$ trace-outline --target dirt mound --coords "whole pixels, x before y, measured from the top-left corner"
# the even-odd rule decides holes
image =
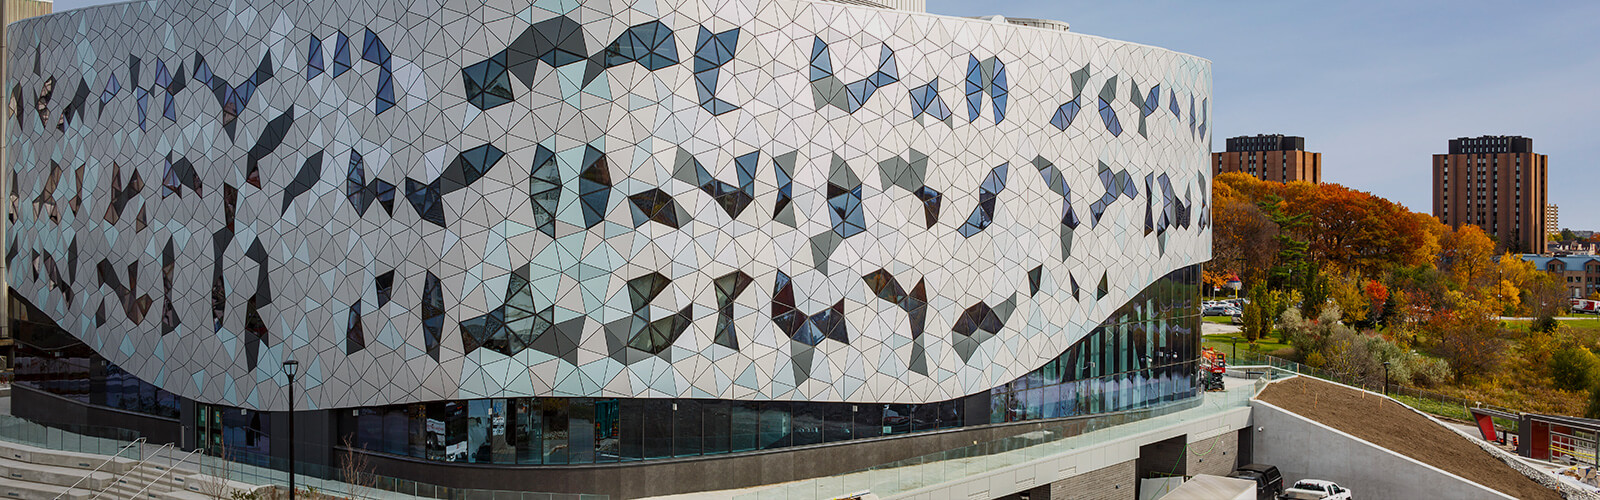
[[[1465,438],[1390,400],[1308,377],[1301,376],[1269,385],[1259,396],[1261,400],[1380,446],[1520,499],[1538,499],[1561,500],[1560,494],[1543,486],[1513,469]]]

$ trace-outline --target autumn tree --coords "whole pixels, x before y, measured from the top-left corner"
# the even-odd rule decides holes
[[[1363,280],[1358,273],[1351,271],[1330,270],[1323,273],[1328,282],[1329,296],[1339,308],[1342,313],[1342,321],[1348,324],[1358,324],[1363,323],[1367,320],[1371,306],[1370,300],[1365,295],[1362,288]]]
[[[1227,183],[1228,174],[1221,175],[1214,191],[1212,210],[1213,218],[1213,260],[1211,266],[1221,274],[1236,274],[1249,286],[1260,283],[1268,269],[1272,267],[1278,251],[1277,240],[1279,228],[1260,208],[1253,200]]]
[[[1445,232],[1440,241],[1439,266],[1457,290],[1481,290],[1487,287],[1487,281],[1495,264],[1493,260],[1495,244],[1479,227],[1472,225],[1465,225]]]
[[[1449,311],[1436,316],[1433,327],[1437,342],[1432,351],[1447,362],[1459,381],[1476,376],[1488,376],[1498,371],[1504,359],[1507,346],[1506,334],[1498,321],[1492,319],[1493,304],[1477,300],[1459,291],[1449,291],[1449,295],[1454,307]]]

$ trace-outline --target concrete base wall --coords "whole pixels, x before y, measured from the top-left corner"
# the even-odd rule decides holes
[[[1191,476],[1202,474],[1221,476],[1226,476],[1234,470],[1238,464],[1238,432],[1228,432],[1213,437],[1192,441],[1188,444],[1187,451],[1186,475]]]
[[[1278,466],[1286,488],[1301,479],[1311,478],[1327,480],[1350,486],[1356,498],[1450,498],[1507,499],[1511,497],[1423,463],[1261,401],[1251,401],[1253,424],[1258,431],[1252,440],[1254,462]]]
[[[1136,500],[1136,461],[1130,460],[1051,483],[1049,490],[1049,500]]]

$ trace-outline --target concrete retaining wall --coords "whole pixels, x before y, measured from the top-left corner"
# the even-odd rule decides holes
[[[1514,498],[1468,480],[1261,401],[1251,401],[1255,429],[1253,457],[1254,462],[1276,465],[1282,473],[1286,487],[1301,479],[1311,478],[1329,480],[1350,487],[1358,498]]]

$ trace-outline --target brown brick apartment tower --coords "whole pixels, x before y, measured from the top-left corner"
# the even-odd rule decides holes
[[[1433,155],[1433,214],[1449,226],[1476,225],[1497,240],[1497,250],[1524,253],[1545,253],[1548,228],[1545,219],[1547,196],[1547,155],[1533,153],[1532,139],[1519,136],[1482,136],[1449,140],[1448,154]]]
[[[1271,135],[1243,136],[1226,139],[1226,151],[1213,153],[1213,174],[1227,172],[1244,172],[1260,179],[1281,182],[1303,181],[1321,183],[1321,153],[1305,151],[1305,138],[1275,134]]]

